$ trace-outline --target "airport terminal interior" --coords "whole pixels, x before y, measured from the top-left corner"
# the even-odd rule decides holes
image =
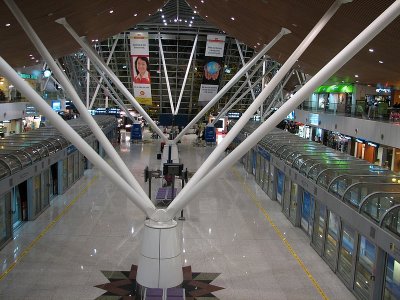
[[[0,100],[0,299],[134,299],[138,300],[283,299],[378,299],[391,300],[400,299],[400,97],[400,0],[257,0],[241,1],[237,0],[53,1],[2,0],[0,4]]]

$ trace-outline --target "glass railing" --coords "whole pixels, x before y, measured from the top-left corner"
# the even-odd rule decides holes
[[[348,105],[343,103],[335,102],[330,102],[326,104],[322,103],[317,104],[315,101],[305,101],[297,108],[299,109],[315,113],[322,113],[346,116],[367,119],[371,119],[381,121],[396,122],[400,122],[400,107],[396,106],[390,106],[385,102],[380,102],[375,105],[368,106],[365,100],[357,100],[354,105]]]

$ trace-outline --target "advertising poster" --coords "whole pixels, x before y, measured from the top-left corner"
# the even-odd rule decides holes
[[[131,70],[134,93],[134,96],[140,104],[148,105],[152,105],[151,84],[150,72],[151,68],[149,61],[149,39],[148,32],[142,32],[134,31],[130,33],[131,64]]]
[[[222,74],[223,68],[223,57],[225,42],[225,36],[221,35],[208,35],[207,39],[205,55],[205,62],[203,68],[203,78],[202,83],[200,88],[199,101],[199,105],[205,106],[218,92],[219,82]]]

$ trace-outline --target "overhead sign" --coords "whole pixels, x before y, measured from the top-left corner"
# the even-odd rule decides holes
[[[135,31],[130,33],[131,64],[131,72],[133,85],[134,95],[137,101],[141,104],[148,105],[152,105],[151,85],[149,55],[149,37],[148,32],[141,32]]]
[[[318,94],[325,93],[353,93],[354,87],[353,85],[340,84],[338,85],[324,85],[317,88],[317,89],[313,92]]]
[[[202,83],[200,88],[199,101],[199,105],[205,106],[217,93],[218,91],[219,84],[223,69],[222,67],[223,63],[223,57],[225,41],[226,36],[222,35],[207,35],[207,41],[205,55],[205,62],[203,68],[203,78]]]

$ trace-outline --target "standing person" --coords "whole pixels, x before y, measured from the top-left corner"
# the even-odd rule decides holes
[[[135,65],[136,76],[134,78],[134,83],[146,84],[150,84],[149,62],[148,58],[143,56],[140,56],[136,58]]]

